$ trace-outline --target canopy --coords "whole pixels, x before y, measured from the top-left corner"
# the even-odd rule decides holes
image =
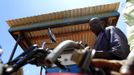
[[[99,17],[102,19],[103,23],[103,25],[107,26],[110,25],[116,25],[117,21],[118,21],[119,13],[117,12],[119,5],[119,3],[112,3],[110,4],[98,5],[96,6],[80,8],[69,10],[55,12],[49,13],[44,14],[35,16],[27,17],[16,19],[8,20],[7,22],[10,27],[9,31],[16,41],[17,41],[18,37],[22,37],[20,42],[19,43],[19,44],[22,48],[24,51],[32,45],[34,44],[38,44],[40,47],[43,42],[47,42],[46,47],[49,48],[54,48],[61,42],[65,40],[68,40],[81,41],[91,47],[94,45],[96,38],[95,34],[90,31],[90,26],[89,28],[88,21],[93,17]],[[49,40],[47,33],[47,28],[51,28],[53,33],[55,34],[57,41],[57,43],[53,43],[52,45],[50,38]]]

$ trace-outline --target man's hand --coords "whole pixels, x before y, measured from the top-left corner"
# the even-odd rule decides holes
[[[100,59],[92,59],[91,64],[92,65],[95,67],[102,68],[111,69],[109,70],[117,71],[118,72],[123,64],[124,62],[124,60],[114,60]]]

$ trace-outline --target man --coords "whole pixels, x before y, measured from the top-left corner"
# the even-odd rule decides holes
[[[125,20],[127,24],[128,39],[130,47],[130,49],[131,51],[126,60],[119,60],[121,61],[117,60],[113,60],[99,59],[93,59],[91,64],[95,66],[96,67],[102,68],[107,67],[112,70],[119,72],[120,72],[121,75],[134,75],[134,37],[133,39],[134,35],[133,33],[134,29],[134,10],[133,12],[134,8],[134,0],[127,0],[126,7],[124,11],[124,14]],[[102,63],[104,64],[100,64],[100,62]]]
[[[98,58],[112,59],[116,59],[120,60],[125,59],[128,55],[130,51],[129,48],[128,42],[126,37],[123,32],[119,29],[113,26],[111,26],[104,28],[101,23],[101,20],[99,18],[95,17],[96,18],[92,18],[89,22],[90,28],[90,30],[96,34],[97,38],[95,46],[96,52],[95,56],[93,57]]]

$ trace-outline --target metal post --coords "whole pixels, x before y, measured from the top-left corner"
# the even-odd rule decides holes
[[[19,36],[13,49],[9,59],[8,63],[12,60],[17,48],[19,42],[22,37],[20,36]]]

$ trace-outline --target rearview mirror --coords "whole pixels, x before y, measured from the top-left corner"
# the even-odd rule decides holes
[[[52,43],[56,43],[56,39],[54,34],[53,34],[51,29],[49,27],[48,29],[48,36],[50,39]]]

